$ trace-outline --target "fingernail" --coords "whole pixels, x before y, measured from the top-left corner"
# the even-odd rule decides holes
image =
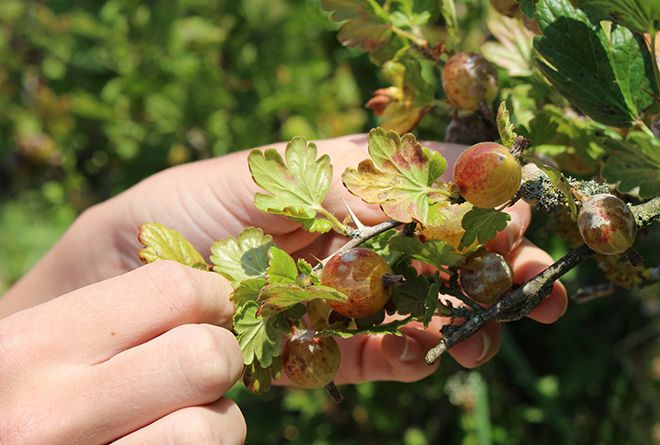
[[[481,362],[486,356],[488,353],[490,349],[491,343],[490,337],[482,330],[478,332],[480,336],[481,334],[482,342],[482,347],[481,352],[477,359],[476,360],[477,363]]]
[[[403,344],[402,351],[398,359],[403,362],[412,362],[417,360],[420,358],[421,348],[420,344],[415,340],[405,335],[404,334],[403,339]]]
[[[510,214],[511,216],[511,220],[507,226],[508,246],[507,253],[511,251],[517,247],[522,240],[523,236],[522,232],[523,228],[521,223],[520,218],[517,212],[514,212]]]

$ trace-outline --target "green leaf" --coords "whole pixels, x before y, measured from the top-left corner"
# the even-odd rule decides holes
[[[242,231],[239,236],[216,242],[211,246],[211,261],[214,265],[213,270],[229,279],[236,288],[241,281],[251,277],[256,277],[264,275],[268,268],[269,260],[268,251],[273,246],[272,237],[266,234],[259,228],[250,227]]]
[[[497,120],[498,131],[503,145],[508,148],[512,148],[513,144],[518,136],[518,135],[515,131],[515,127],[510,119],[510,115],[509,111],[507,107],[507,103],[503,101],[498,107]]]
[[[623,26],[615,26],[610,33],[610,49],[615,75],[631,109],[638,113],[644,110],[654,103],[653,94],[655,92],[652,72],[655,68],[646,50],[646,44],[641,36],[637,36]]]
[[[231,299],[237,307],[249,302],[256,302],[263,287],[267,285],[267,279],[260,277],[244,279],[234,290],[232,294]]]
[[[325,212],[322,203],[329,189],[332,179],[332,168],[328,154],[317,159],[317,150],[315,144],[307,142],[304,138],[295,137],[287,145],[285,152],[286,164],[278,152],[273,148],[263,151],[256,149],[251,152],[248,157],[248,165],[254,181],[262,188],[272,194],[256,193],[255,198],[255,206],[261,210],[271,213],[284,215],[302,224],[309,231],[325,233],[333,227],[332,222],[322,217],[317,217],[317,212]]]
[[[398,234],[397,229],[390,229],[365,241],[361,246],[373,250],[377,253],[391,266],[401,257],[400,253],[391,250],[389,244],[390,239]]]
[[[267,270],[268,279],[269,283],[276,283],[295,284],[298,276],[296,264],[291,256],[283,250],[273,246],[268,250],[269,266]]]
[[[533,42],[532,44],[534,34],[526,28],[522,20],[515,18],[510,18],[500,14],[491,14],[487,20],[486,25],[488,29],[495,37],[496,41],[488,41],[482,44],[481,49],[482,55],[494,64],[503,69],[512,77],[529,77],[533,75],[533,60],[532,56]]]
[[[297,261],[297,267],[301,274],[307,275],[311,275],[313,271],[313,268],[311,264],[304,259],[300,257]]]
[[[400,336],[404,335],[400,332],[400,328],[404,326],[412,320],[410,316],[403,319],[376,326],[363,328],[364,329],[332,328],[327,328],[319,331],[318,336],[334,336],[344,338],[349,338],[358,335],[395,335]]]
[[[239,307],[238,306],[233,318],[233,325],[243,356],[245,365],[249,365],[253,363],[256,358],[262,366],[267,367],[271,365],[274,357],[279,356],[281,345],[281,337],[282,333],[276,328],[275,319],[256,315],[260,305],[256,302],[247,302]]]
[[[445,41],[447,48],[451,50],[456,48],[459,42],[458,31],[458,22],[455,7],[454,0],[440,0],[440,12],[444,20],[447,34]]]
[[[139,252],[140,259],[147,263],[151,263],[160,260],[173,260],[185,265],[198,269],[204,270],[208,270],[208,266],[200,253],[178,232],[174,229],[170,228],[158,223],[146,223],[139,226],[138,240],[144,247]]]
[[[496,233],[504,229],[511,218],[509,214],[495,209],[484,209],[475,207],[464,215],[462,222],[462,226],[465,232],[459,245],[459,249],[469,246],[476,240],[483,245],[491,239],[495,237]]]
[[[347,296],[331,287],[319,285],[312,286],[305,288],[292,284],[283,284],[271,284],[264,287],[259,295],[259,299],[262,303],[258,313],[267,317],[285,310],[299,303],[303,303],[316,299],[320,299],[328,301],[333,301],[344,302],[348,300]]]
[[[578,0],[577,4],[579,8],[587,10],[598,18],[606,18],[629,28],[638,33],[648,32],[651,28],[660,29],[660,3],[656,0]]]
[[[387,130],[392,130],[402,134],[413,130],[432,106],[434,101],[435,87],[426,81],[422,73],[422,64],[416,55],[410,51],[402,50],[397,55],[395,59],[388,61],[383,65],[382,74],[392,85],[392,87],[379,89],[374,92],[374,97],[367,103],[367,107],[373,109],[379,119],[381,126]]]
[[[367,52],[373,52],[385,45],[393,38],[389,25],[383,17],[385,14],[376,2],[357,0],[321,0],[321,6],[324,10],[332,12],[331,17],[333,21],[344,22],[339,31],[338,38],[341,43],[346,46],[360,49]]]
[[[624,193],[636,194],[642,199],[648,199],[660,195],[660,143],[658,139],[640,132],[631,132],[626,141],[619,141],[608,139],[602,141],[602,145],[613,153],[608,157],[601,174],[609,184],[617,184],[617,190]]]
[[[372,159],[362,161],[357,169],[347,168],[342,176],[342,180],[349,191],[369,203],[380,204],[384,212],[394,220],[406,223],[414,220],[426,225],[438,225],[443,219],[442,210],[448,207],[449,203],[447,190],[444,184],[433,186],[443,169],[436,157],[430,159],[412,134],[406,134],[401,138],[397,133],[377,128],[369,132],[369,153]]]
[[[280,378],[281,372],[281,361],[279,357],[274,357],[270,367],[262,367],[258,360],[254,360],[252,364],[246,366],[243,375],[243,381],[248,390],[255,394],[261,394],[270,390],[272,385],[272,380]]]
[[[402,236],[404,235],[398,235],[390,239],[389,245],[392,250],[400,252],[412,258],[440,269],[456,265],[463,257],[455,252],[453,248],[446,241],[440,240],[430,240],[423,242],[417,238]]]
[[[404,276],[406,281],[403,285],[395,287],[393,298],[396,304],[397,313],[402,315],[409,314],[416,319],[421,320],[427,325],[435,312],[438,304],[438,295],[440,287],[440,280],[439,275],[429,276],[422,276],[418,275],[414,267],[406,263],[402,263],[395,268],[395,272]]]
[[[569,0],[540,0],[536,3],[535,16],[543,31],[543,36],[535,38],[534,47],[537,52],[536,65],[557,91],[583,112],[595,120],[604,124],[619,127],[629,127],[638,117],[639,112],[632,97],[637,94],[633,89],[639,89],[639,85],[632,85],[631,80],[639,78],[639,62],[625,66],[616,61],[621,59],[636,60],[642,57],[639,45],[634,49],[629,38],[623,39],[621,34],[610,40],[599,23],[592,23],[584,12],[573,7]],[[620,53],[615,57],[613,53]]]

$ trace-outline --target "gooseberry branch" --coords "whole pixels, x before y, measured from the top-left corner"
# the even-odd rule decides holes
[[[427,352],[426,361],[429,365],[434,363],[449,349],[472,335],[492,319],[502,322],[515,321],[527,315],[546,297],[551,293],[553,283],[582,262],[593,255],[594,251],[585,245],[581,245],[558,260],[543,271],[507,295],[503,297],[493,306],[475,311],[462,325],[455,327],[443,337],[438,344]],[[636,217],[638,228],[648,225],[660,218],[660,197],[636,206],[632,206],[631,210]]]

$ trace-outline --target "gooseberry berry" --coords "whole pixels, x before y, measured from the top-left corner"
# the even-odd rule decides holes
[[[489,103],[495,99],[498,88],[497,73],[491,63],[481,56],[473,53],[462,52],[456,54],[449,58],[443,69],[442,83],[445,94],[450,103],[458,109],[474,111],[478,110],[482,101]]]
[[[481,249],[470,256],[467,261],[459,270],[459,282],[464,293],[472,299],[480,303],[491,304],[500,296],[512,286],[512,272],[506,261],[502,255]]]
[[[341,364],[341,353],[338,345],[334,338],[317,336],[312,331],[301,330],[288,339],[282,350],[282,369],[291,382],[298,386],[306,388],[316,388],[325,386],[332,381]]]
[[[620,199],[610,194],[604,193],[592,196],[583,203],[578,216],[578,228],[585,243],[595,251],[607,255],[623,253],[631,247],[635,239],[636,231],[635,217],[629,207]]]
[[[474,145],[463,151],[456,161],[454,168],[454,180],[462,196],[476,207],[487,208],[495,207],[504,203],[511,199],[519,189],[522,175],[520,164],[515,156],[510,153],[505,147],[493,142],[483,142]]]
[[[348,296],[348,301],[344,302],[329,301],[330,306],[341,315],[351,318],[359,318],[371,315],[381,310],[389,299],[392,293],[392,287],[386,285],[383,281],[383,276],[392,272],[390,267],[381,256],[371,249],[359,247],[352,249],[345,253],[336,255],[330,259],[323,269],[320,284],[334,288]]]

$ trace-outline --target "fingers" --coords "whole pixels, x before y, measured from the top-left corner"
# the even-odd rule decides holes
[[[512,206],[508,207],[503,211],[510,215],[511,219],[504,230],[497,232],[496,237],[487,243],[488,250],[501,254],[506,256],[522,242],[524,235],[531,222],[531,210],[529,205],[520,199]]]
[[[229,299],[231,287],[227,280],[217,274],[192,269],[170,261],[159,261],[119,276],[78,290],[30,310],[31,324],[35,327],[28,335],[43,342],[48,354],[59,359],[69,359],[76,363],[99,363],[126,349],[145,342],[176,326],[187,323],[210,323],[224,325],[230,323],[233,312],[233,306]],[[71,317],[71,308],[76,308],[75,316]]]
[[[358,336],[341,342],[342,354],[342,365],[336,377],[336,383],[356,383],[364,381],[386,380],[410,382],[424,378],[436,370],[439,362],[431,366],[427,365],[425,361],[426,352],[437,344],[441,338],[440,329],[450,321],[445,318],[435,317],[427,329],[420,323],[411,323],[401,329],[403,336],[390,335],[380,336]],[[488,324],[480,331],[448,351],[460,365],[470,368],[479,366],[490,360],[499,350],[501,343],[501,328],[498,323],[493,322]]]
[[[341,342],[342,356],[342,365],[336,377],[336,383],[356,383],[364,381],[402,381],[406,382],[418,380],[429,375],[436,369],[438,365],[428,366],[424,360],[424,353],[438,342],[439,335],[431,330],[425,330],[407,326],[402,329],[404,335],[400,337],[395,335],[375,336],[361,335]]]
[[[464,367],[469,368],[473,368],[481,365],[487,362],[496,355],[500,348],[501,344],[501,327],[497,322],[491,321],[473,335],[450,349],[449,352],[458,363]]]
[[[298,250],[316,238],[319,234],[307,234],[301,230],[299,224],[280,216],[265,213],[254,208],[254,194],[262,191],[253,181],[247,164],[248,150],[217,158],[193,163],[169,169],[149,178],[110,202],[106,210],[117,222],[117,237],[121,239],[121,249],[127,255],[138,247],[133,235],[138,225],[148,221],[157,221],[177,229],[197,248],[203,253],[207,252],[212,242],[239,234],[247,226],[265,227],[268,233],[274,235],[276,242],[284,249],[290,251]],[[369,205],[349,193],[341,184],[341,175],[346,167],[356,167],[358,163],[367,157],[366,146],[353,143],[349,137],[317,141],[318,155],[329,154],[333,167],[332,184],[324,205],[341,220],[347,215],[344,199],[366,224],[373,224],[381,221],[385,218],[378,206]],[[286,144],[280,143],[263,147],[273,147],[282,152]]]
[[[507,259],[513,271],[513,282],[519,284],[528,281],[546,268],[554,262],[548,253],[540,249],[528,240],[524,239],[520,246],[511,252]],[[566,312],[568,302],[566,289],[561,282],[556,281],[553,286],[551,294],[544,299],[530,314],[529,317],[542,323],[553,323]]]
[[[215,401],[237,381],[243,371],[243,359],[238,343],[232,333],[223,328],[211,325],[190,324],[177,327],[146,343],[122,352],[107,361],[91,367],[81,378],[80,384],[88,387],[88,391],[78,405],[83,417],[78,421],[82,425],[95,424],[95,430],[99,442],[105,442],[149,423],[178,409],[188,406],[202,405]]]
[[[174,412],[114,442],[113,445],[159,445],[163,444],[182,445],[192,444],[201,445],[221,444],[225,445],[240,445],[245,443],[247,432],[245,420],[238,406],[229,399],[223,398],[210,405],[184,408]]]

